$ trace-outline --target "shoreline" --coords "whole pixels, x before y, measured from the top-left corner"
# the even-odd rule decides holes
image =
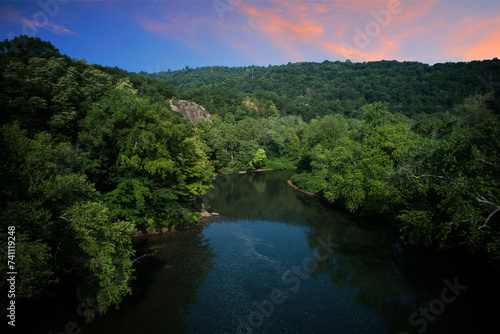
[[[133,238],[148,236],[156,235],[160,235],[166,233],[170,233],[190,229],[194,227],[208,218],[212,217],[216,217],[221,214],[214,212],[210,212],[205,208],[203,204],[200,211],[201,217],[194,222],[187,225],[178,227],[174,226],[168,228],[164,228],[160,230],[154,229],[148,233],[144,233],[138,230],[134,230],[130,237]]]
[[[201,217],[194,222],[186,226],[178,227],[173,226],[168,228],[164,228],[160,230],[154,229],[150,232],[144,233],[139,230],[134,230],[130,236],[132,238],[145,237],[147,236],[158,235],[189,229],[195,226],[199,223],[205,220],[210,217],[219,216],[219,213],[207,211],[203,205],[200,211]],[[277,171],[282,170],[286,170],[286,168],[280,168],[278,169],[259,169],[247,171],[240,171],[232,173],[223,172],[222,170],[218,170],[219,173],[223,175],[239,174],[243,174],[257,172]],[[310,196],[321,198],[319,195],[303,190],[297,187],[288,179],[288,184],[293,188],[298,191],[302,192]]]
[[[309,192],[305,190],[301,189],[292,183],[290,179],[288,181],[287,179],[287,184],[292,187],[295,191],[298,191],[305,194],[309,196],[315,197],[320,199],[323,198],[319,195],[315,193]]]
[[[224,175],[239,174],[243,174],[257,172],[277,171],[282,170],[295,169],[293,168],[275,168],[273,169],[260,169],[245,171],[235,171],[231,173],[225,172],[220,169],[219,168],[218,173]]]

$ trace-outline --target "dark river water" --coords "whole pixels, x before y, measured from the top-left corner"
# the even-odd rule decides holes
[[[254,333],[497,333],[499,312],[498,278],[483,265],[463,255],[440,255],[418,252],[402,247],[394,230],[386,223],[360,219],[326,206],[319,200],[293,190],[286,182],[294,171],[272,172],[219,176],[212,191],[203,199],[209,211],[221,213],[219,217],[212,217],[190,229],[157,236],[143,237],[134,240],[138,255],[150,254],[137,262],[132,296],[126,298],[120,309],[87,322],[76,313],[77,302],[72,299],[58,302],[49,319],[38,316],[37,333],[213,333],[217,334]]]

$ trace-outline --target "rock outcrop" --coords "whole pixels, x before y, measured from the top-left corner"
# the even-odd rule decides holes
[[[211,116],[205,109],[204,107],[196,103],[185,100],[170,100],[170,105],[173,111],[181,112],[184,118],[189,119],[194,126],[199,119],[204,119],[211,122],[212,121]]]

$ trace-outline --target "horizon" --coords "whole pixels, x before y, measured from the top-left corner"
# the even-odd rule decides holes
[[[50,42],[63,53],[72,58],[85,59],[88,63],[121,68],[130,72],[143,72],[152,73],[217,66],[229,67],[278,66],[290,63],[336,61],[344,62],[348,59],[354,63],[381,61],[416,62],[428,65],[488,60],[500,57],[500,1],[407,1],[401,0],[377,1],[310,1],[306,0],[280,1],[209,0],[201,1],[142,1],[42,0],[38,1],[1,1],[0,6],[0,29],[2,40],[21,35],[37,37]]]
[[[337,63],[335,62],[345,63],[349,61],[354,64],[365,64],[381,62],[413,63],[424,65],[431,67],[438,65],[448,64],[449,63],[453,64],[478,62],[499,60],[498,56],[490,59],[474,60],[465,61],[445,62],[430,64],[417,61],[380,59],[381,60],[361,61],[353,61],[349,59],[343,60],[336,60],[334,61],[326,59],[322,61],[306,61],[290,62],[285,64],[281,64],[257,65],[254,64],[248,65],[228,66],[224,65],[213,65],[197,67],[190,67],[189,65],[189,70],[194,70],[206,68],[223,67],[230,68],[237,68],[241,67],[243,68],[258,67],[265,68],[279,66],[285,66],[304,63],[310,63],[321,64],[325,62]],[[143,74],[140,72],[145,72],[148,74],[153,74],[167,72],[178,72],[186,70],[186,67],[174,70],[170,69],[164,70],[157,72],[152,72],[140,71],[134,73]]]

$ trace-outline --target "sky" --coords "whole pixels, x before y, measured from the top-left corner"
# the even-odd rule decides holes
[[[500,57],[500,0],[487,1],[447,0],[432,1],[422,0],[295,0],[291,1],[273,0],[120,0],[28,0],[0,1],[0,36],[2,40],[25,34],[51,42],[62,54],[106,66],[116,66],[132,72],[152,72],[209,66],[267,66],[306,61],[323,62],[349,59],[354,62],[384,60],[417,61],[429,64],[489,59]]]

